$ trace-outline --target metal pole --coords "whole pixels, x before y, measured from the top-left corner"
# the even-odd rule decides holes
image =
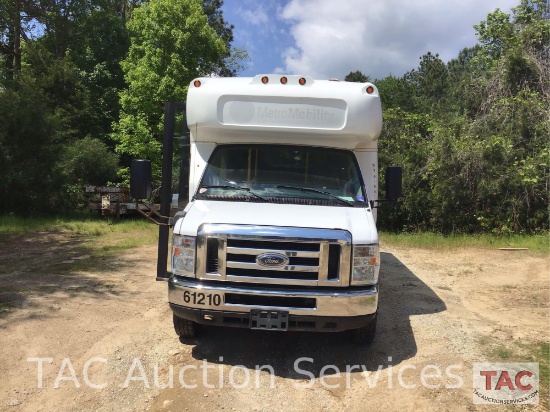
[[[161,202],[160,215],[165,216],[170,216],[171,192],[172,169],[173,151],[173,145],[175,114],[177,110],[185,111],[185,103],[171,102],[165,103],[164,120],[164,128],[162,158]],[[167,280],[170,275],[167,269],[168,252],[169,242],[169,226],[159,226],[158,258],[157,263],[157,280]],[[161,218],[161,223],[169,223],[166,218]]]

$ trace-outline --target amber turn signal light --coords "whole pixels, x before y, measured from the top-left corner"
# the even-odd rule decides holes
[[[200,87],[201,85],[201,84],[200,80],[195,80],[194,82],[194,86],[196,87]]]

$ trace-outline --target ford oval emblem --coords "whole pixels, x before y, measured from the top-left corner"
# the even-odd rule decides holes
[[[268,253],[263,253],[257,256],[256,259],[257,264],[264,267],[281,267],[286,266],[289,262],[289,258],[285,255],[279,253],[271,252],[266,252]]]

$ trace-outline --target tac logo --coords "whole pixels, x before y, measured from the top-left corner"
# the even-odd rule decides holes
[[[538,363],[474,363],[473,368],[473,400],[474,404],[539,404],[539,367]]]

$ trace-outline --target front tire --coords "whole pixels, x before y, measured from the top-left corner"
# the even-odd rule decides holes
[[[377,312],[374,317],[370,323],[366,326],[361,328],[351,330],[351,339],[352,343],[356,344],[365,345],[371,345],[374,341],[376,333],[377,317]]]
[[[199,333],[200,333],[201,325],[197,323],[187,319],[181,318],[173,314],[173,323],[175,331],[178,336],[182,338],[194,338],[198,337]]]

